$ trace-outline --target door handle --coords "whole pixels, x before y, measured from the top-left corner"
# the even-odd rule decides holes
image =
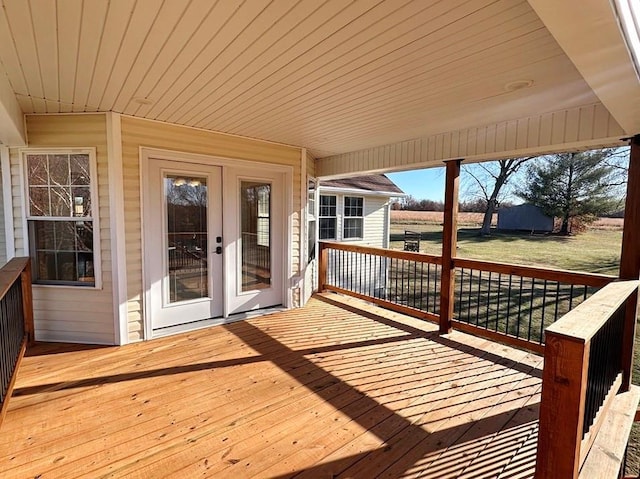
[[[215,250],[215,253],[218,254],[222,254],[222,248],[221,246],[217,246]]]

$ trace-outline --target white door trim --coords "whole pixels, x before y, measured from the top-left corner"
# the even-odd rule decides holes
[[[283,263],[282,276],[283,294],[282,303],[285,308],[292,308],[292,293],[291,289],[292,275],[292,256],[287,252],[292,250],[293,242],[293,166],[284,165],[211,155],[199,154],[140,146],[139,151],[140,222],[141,234],[144,229],[145,189],[146,183],[144,179],[150,158],[187,163],[203,164],[222,167],[223,183],[226,179],[226,170],[233,168],[251,168],[268,169],[273,172],[279,172],[284,176],[283,180],[284,212],[283,230],[284,240],[282,246]],[[145,273],[145,252],[144,237],[142,233],[140,237],[143,294],[142,298],[144,334],[144,340],[153,338],[151,319],[148,313],[150,302],[150,292]],[[223,281],[227,281],[227,272],[223,268]],[[227,317],[227,305],[225,300],[224,309],[224,317]],[[223,249],[227,244],[223,236]]]

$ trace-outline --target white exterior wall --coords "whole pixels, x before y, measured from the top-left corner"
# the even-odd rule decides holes
[[[389,197],[383,196],[376,196],[357,193],[352,193],[344,194],[327,191],[320,187],[320,195],[336,196],[337,216],[337,223],[336,228],[337,236],[336,241],[342,241],[354,244],[373,247],[384,248],[388,246],[389,226],[388,219]],[[343,239],[343,218],[344,196],[357,197],[364,197],[363,239]]]

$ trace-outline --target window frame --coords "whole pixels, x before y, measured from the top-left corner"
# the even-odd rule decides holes
[[[309,264],[316,259],[317,253],[318,233],[318,208],[319,200],[318,187],[319,181],[315,178],[307,175],[307,202],[306,211],[307,227],[306,231],[307,235],[307,249],[306,254],[307,264]],[[312,224],[314,228],[310,228]]]
[[[365,200],[364,196],[344,195],[342,203],[342,239],[346,241],[354,241],[363,240],[365,237],[364,225],[365,211]],[[358,199],[362,201],[361,211],[361,215],[347,215],[347,198],[354,199]],[[361,236],[347,236],[347,219],[352,220],[360,220],[360,226]],[[353,208],[351,205],[349,208]]]
[[[338,196],[335,194],[322,194],[322,193],[318,195],[318,224],[317,222],[318,229],[317,233],[319,241],[339,241],[338,232],[339,234],[338,223]],[[334,228],[335,234],[333,238],[322,238],[321,233],[322,229],[321,228],[322,219],[333,219],[334,223]],[[334,198],[335,202],[335,214],[331,216],[322,215],[322,197],[330,197]]]
[[[24,247],[24,254],[30,257],[33,263],[32,270],[36,268],[35,259],[32,253],[32,241],[29,225],[30,221],[52,222],[57,221],[92,221],[93,246],[93,258],[94,280],[93,284],[77,281],[46,281],[40,282],[35,279],[37,275],[33,275],[33,287],[44,288],[64,288],[88,290],[101,290],[103,286],[102,281],[102,263],[101,252],[100,215],[98,171],[96,149],[95,147],[45,148],[28,148],[20,149],[20,171],[22,187],[21,192],[22,223]],[[70,155],[72,154],[84,154],[89,156],[89,184],[91,204],[91,216],[83,217],[31,216],[30,211],[30,204],[28,164],[27,156],[32,155]]]

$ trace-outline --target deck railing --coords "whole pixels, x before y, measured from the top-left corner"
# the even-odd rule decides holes
[[[319,249],[320,266],[319,291],[327,290],[349,295],[413,316],[434,321],[438,321],[441,266],[441,258],[425,254],[360,246],[347,244],[322,242]]]
[[[639,281],[624,281],[609,284],[547,329],[539,428],[536,479],[566,478],[571,479],[577,478],[580,469],[599,430],[606,413],[620,388],[625,370],[631,364],[624,364],[623,350],[620,346],[623,342],[625,315],[629,306],[634,310]]]
[[[5,415],[8,402],[13,386],[18,365],[26,350],[26,346],[34,340],[34,334],[31,283],[30,258],[14,258],[0,269],[0,426]]]
[[[483,335],[492,333],[498,334],[509,342],[542,353],[544,340],[544,330],[604,286],[615,280],[614,276],[539,268],[458,258],[454,258],[453,263],[456,275],[454,296],[455,300],[453,326],[459,329]]]
[[[453,294],[454,316],[452,323],[455,328],[543,353],[544,329],[581,303],[602,287],[616,279],[612,276],[529,267],[476,260],[453,258],[453,264],[455,277]],[[328,290],[357,297],[406,314],[435,321],[439,321],[442,257],[418,253],[367,247],[343,243],[321,242],[320,247],[320,290]]]

